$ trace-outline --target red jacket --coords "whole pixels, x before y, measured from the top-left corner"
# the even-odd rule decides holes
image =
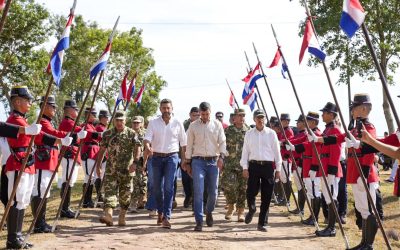
[[[25,152],[30,143],[31,135],[22,134],[18,134],[17,138],[7,138],[10,149],[14,151],[7,160],[6,165],[6,171],[19,171],[22,165],[23,159],[27,156]],[[16,111],[15,111],[7,118],[7,123],[25,127],[29,125],[24,115]],[[35,174],[35,168],[34,164],[28,166],[28,163],[23,172],[30,174]],[[35,137],[41,138],[40,134]]]
[[[300,131],[290,139],[289,140],[293,145],[292,141],[300,139],[300,140],[305,141],[307,140],[307,133],[305,130],[301,130],[303,131]],[[293,155],[296,161],[296,166],[301,167],[302,167],[302,154],[295,151],[292,151]],[[293,163],[292,166],[292,171],[295,170],[295,167]],[[290,156],[290,152],[287,151],[289,154]]]
[[[71,128],[72,129],[75,122],[72,118],[65,116],[61,122],[59,126],[59,130],[61,131],[68,132],[66,133],[71,132]],[[72,144],[68,147],[67,152],[66,154],[69,154],[69,158],[74,159],[78,150],[79,139],[77,139],[77,142]],[[76,126],[75,129],[74,133],[76,133],[80,132],[82,128],[80,126]],[[80,165],[81,164],[81,160],[79,155],[77,161]],[[66,158],[65,156],[65,155],[63,156]]]
[[[37,137],[35,137],[35,143],[37,147],[36,151],[35,152],[35,165],[36,169],[40,169],[54,171],[57,166],[58,161],[59,153],[58,147],[54,146],[45,146],[43,142]],[[45,116],[44,115],[40,122],[42,126],[42,130],[41,131],[52,136],[59,138],[64,138],[67,134],[67,132],[65,132],[58,130],[54,128],[51,122],[51,119]],[[45,151],[46,150],[48,151],[50,155],[50,159],[45,161],[40,161],[38,157],[38,155],[41,151]]]
[[[342,134],[339,127],[332,122],[327,124],[325,129],[322,134],[324,138],[324,144],[317,144],[317,148],[319,147],[320,156],[323,167],[326,175],[331,174],[335,174],[336,177],[343,177],[342,169],[340,165],[340,159],[342,143],[337,140],[337,136],[342,136]],[[317,159],[312,158],[312,165],[319,165]],[[328,137],[332,140],[327,140]]]
[[[290,156],[290,152],[286,150],[285,145],[281,146],[281,153],[282,159],[288,161],[289,163],[292,161]],[[294,136],[293,130],[289,127],[287,127],[283,129],[288,140],[292,139]],[[278,140],[283,143],[284,141],[285,143],[285,137],[283,133],[281,132],[280,132],[276,135],[278,136]]]
[[[83,154],[87,154],[88,158],[88,159],[92,159],[96,160],[99,149],[100,151],[99,143],[101,139],[98,132],[96,130],[95,126],[91,123],[87,123],[85,129],[88,133],[84,141],[82,148],[81,157]],[[82,127],[85,125],[81,125]]]

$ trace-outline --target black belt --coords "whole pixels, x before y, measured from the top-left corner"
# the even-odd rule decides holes
[[[249,163],[260,165],[272,165],[273,163],[273,161],[264,161],[250,160]]]
[[[100,145],[98,143],[94,142],[86,142],[83,144],[88,145],[97,145],[95,146]]]
[[[27,147],[19,147],[15,148],[11,148],[14,153],[22,152],[26,152]]]
[[[165,153],[161,153],[155,152],[154,151],[153,156],[160,157],[168,157],[173,155],[179,152]]]
[[[355,158],[355,156],[360,157],[364,156],[360,153],[355,153],[357,154],[352,153],[348,153],[348,158]]]
[[[301,157],[304,159],[312,159],[312,156],[304,155]]]
[[[201,156],[193,156],[192,159],[199,159],[207,161],[216,160],[217,160],[218,157],[216,156],[203,156],[205,157]]]
[[[330,156],[330,154],[328,153],[324,153],[326,154],[320,154],[320,158],[329,158]]]
[[[43,145],[39,145],[35,147],[37,147],[37,149],[41,149],[54,150],[58,149],[58,147],[56,146]]]

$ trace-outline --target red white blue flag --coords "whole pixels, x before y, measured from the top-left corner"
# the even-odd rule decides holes
[[[359,0],[344,0],[343,5],[343,9],[340,22],[340,26],[345,33],[348,37],[349,38],[351,38],[360,27],[364,21],[365,17],[365,13],[363,8],[360,3]]]
[[[235,105],[234,95],[232,91],[231,92],[229,100],[229,105],[233,108],[237,107]]]
[[[128,100],[127,99],[127,79],[129,72],[128,70],[125,75],[121,84],[121,85],[120,89],[119,94],[116,102],[117,108],[120,103],[120,102]]]
[[[253,88],[250,93],[246,96],[247,97],[243,99],[243,104],[245,105],[249,105],[252,112],[254,110],[256,101],[257,101],[257,95],[254,90]]]
[[[308,52],[318,58],[322,61],[324,61],[326,56],[326,55],[320,47],[319,45],[309,17],[308,17],[306,21],[305,31],[299,57],[299,64],[300,64],[304,56],[305,50],[308,49]]]
[[[134,100],[134,102],[138,105],[136,106],[140,107],[142,100],[143,95],[145,88],[145,84],[143,83]]]
[[[278,48],[273,59],[273,60],[268,68],[272,68],[278,65],[280,62],[282,58],[282,56],[279,48]],[[285,74],[288,70],[288,68],[286,64],[282,61],[282,64],[281,73],[284,79],[287,79],[286,74]]]
[[[108,42],[106,47],[104,51],[100,57],[95,64],[91,67],[90,72],[90,80],[94,80],[93,79],[98,73],[106,68],[110,55],[111,47],[111,42]]]
[[[259,72],[260,66],[260,64],[257,64],[255,68],[251,71],[248,74],[244,79],[242,79],[245,83],[244,89],[242,93],[242,99],[245,99],[251,92],[256,85],[256,81],[261,78],[262,78],[262,76]]]

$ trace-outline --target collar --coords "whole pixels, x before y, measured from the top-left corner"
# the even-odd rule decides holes
[[[49,117],[43,114],[42,118],[46,119],[46,120],[50,121],[53,120]]]
[[[13,110],[13,113],[18,115],[24,118],[25,118],[26,114],[20,112],[16,110]]]
[[[305,130],[301,130],[299,131],[297,132],[299,133],[305,133]]]
[[[199,119],[200,123],[202,124],[206,124],[210,122],[211,120],[204,122],[200,117]]]
[[[362,118],[361,120],[363,124],[370,124],[369,119],[367,118]]]
[[[68,116],[64,116],[64,119],[66,119],[74,121],[74,119]]]
[[[326,128],[330,127],[334,127],[334,122],[333,121],[331,122],[326,124]]]
[[[318,127],[316,127],[312,129],[312,131],[316,131],[319,130]]]

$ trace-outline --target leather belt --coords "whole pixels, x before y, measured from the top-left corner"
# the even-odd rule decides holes
[[[320,158],[329,158],[330,156],[330,154],[328,153],[324,153],[326,154],[320,154]]]
[[[355,153],[357,154],[352,153],[348,153],[348,158],[355,158],[355,156],[360,157],[364,156],[360,153]]]
[[[22,152],[26,152],[27,147],[18,147],[16,148],[12,148],[12,151],[15,153]]]
[[[192,159],[199,159],[207,161],[216,160],[217,160],[218,157],[216,156],[193,156]]]
[[[168,157],[173,155],[179,152],[165,153],[163,153],[153,152],[153,156],[160,157]]]
[[[41,145],[40,145],[36,146],[38,148],[36,149],[40,149],[55,150],[59,148],[56,146]]]
[[[312,156],[304,155],[301,157],[304,159],[312,159]]]
[[[93,145],[91,146],[96,145],[96,146],[99,145],[97,142],[86,142],[83,144],[88,145]]]
[[[264,161],[250,160],[249,163],[260,165],[272,165],[273,163],[273,161]]]

